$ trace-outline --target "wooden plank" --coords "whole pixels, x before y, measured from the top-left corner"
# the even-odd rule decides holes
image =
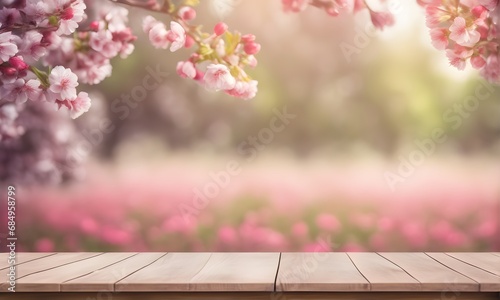
[[[117,291],[273,291],[275,278],[279,259],[279,253],[168,253],[168,254],[147,267],[116,283],[115,287]]]
[[[109,266],[95,271],[91,273],[68,281],[61,284],[61,291],[83,292],[88,291],[113,292],[115,283],[147,266],[166,254],[167,253],[140,253]]]
[[[60,291],[60,287],[61,283],[65,282],[78,277],[83,276],[97,270],[116,263],[133,255],[136,253],[106,253],[101,255],[96,256],[83,260],[64,265],[59,267],[36,273],[23,277],[17,280],[16,290],[19,292],[28,292],[32,291],[41,292],[49,292]]]
[[[3,253],[0,253],[0,269],[4,269],[10,266],[8,262],[9,253],[5,252],[1,252]]]
[[[190,288],[194,291],[244,291],[246,292],[257,291],[261,292],[266,291],[274,291],[275,281],[276,275],[278,268],[280,253],[213,253],[206,264],[191,280]]]
[[[424,253],[381,253],[379,254],[396,264],[421,283],[421,291],[479,291],[479,284],[471,279],[457,272],[452,270],[436,261]]]
[[[19,252],[21,253],[16,253],[16,260],[15,265],[17,265],[25,263],[34,260],[53,255],[56,253],[46,253],[24,252]],[[1,253],[0,256],[0,270],[2,270],[6,269],[10,267],[10,265],[8,261],[8,253]]]
[[[419,281],[412,277],[398,266],[376,253],[362,253],[348,253],[349,258],[350,257],[354,264],[361,273],[369,282],[371,287],[371,291],[417,291],[421,289],[421,286]]]
[[[481,269],[466,263],[446,254],[442,253],[426,253],[431,257],[449,268],[455,270],[463,275],[468,277],[479,283],[480,287],[480,291],[489,291],[491,292],[500,291],[500,276],[496,276]]]
[[[133,274],[116,283],[115,288],[116,291],[146,292],[163,291],[190,291],[190,281],[207,263],[211,255],[210,253],[169,253],[153,263]]]
[[[92,257],[100,255],[102,253],[57,253],[57,254],[45,257],[25,263],[19,266],[16,270],[16,277],[18,280],[23,277],[36,273],[51,269],[68,264],[78,261],[84,260]],[[9,284],[7,278],[3,277],[0,282],[0,293],[8,290]]]
[[[421,292],[406,293],[402,292],[348,292],[332,293],[316,292],[306,293],[302,292],[280,293],[258,293],[236,292],[221,293],[219,292],[210,292],[154,293],[150,292],[144,293],[109,293],[105,292],[101,293],[83,293],[74,292],[70,293],[0,293],[0,300],[97,300],[105,299],[120,300],[196,300],[200,299],[209,300],[314,300],[416,300],[438,300],[442,299],[467,300],[498,300],[498,293],[469,293],[465,292],[451,293]]]
[[[276,290],[288,292],[297,291],[314,291],[318,292],[327,291],[367,291],[371,288],[368,282],[356,268],[346,253],[282,253],[276,285]]]
[[[489,253],[467,253],[448,253],[447,254],[464,262],[472,265],[482,269],[496,275],[500,276],[500,257]]]

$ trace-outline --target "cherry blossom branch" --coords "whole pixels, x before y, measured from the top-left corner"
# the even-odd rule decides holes
[[[164,5],[163,6],[158,3],[158,1],[154,0],[109,0],[112,2],[140,8],[156,12],[165,12],[164,8],[166,7],[170,7],[170,3],[168,0],[164,1]]]
[[[260,45],[256,43],[254,35],[242,35],[238,32],[229,32],[226,24],[221,22],[215,26],[213,32],[202,32],[200,26],[190,24],[196,18],[196,12],[194,8],[196,1],[184,0],[177,6],[166,0],[161,6],[155,1],[117,0],[115,2],[145,9],[149,11],[163,13],[171,18],[170,29],[166,28],[165,24],[149,16],[144,19],[143,28],[147,34],[153,46],[160,49],[170,48],[172,52],[184,48],[190,48],[196,44],[196,49],[186,61],[182,61],[177,64],[177,72],[182,77],[195,80],[210,90],[222,90],[230,95],[246,99],[254,98],[257,91],[257,81],[253,80],[243,69],[248,66],[253,67],[258,63],[253,55],[260,51]],[[205,63],[210,63],[203,71]]]

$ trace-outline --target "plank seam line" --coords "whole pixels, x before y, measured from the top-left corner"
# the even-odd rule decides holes
[[[442,252],[446,255],[450,256],[452,258],[457,260],[474,267],[476,268],[484,271],[495,276],[500,277],[500,276],[494,273],[482,268],[478,266],[473,265],[473,264],[458,258],[451,255],[445,252]]]
[[[51,270],[68,265],[85,260],[99,256],[105,254],[102,252],[96,255],[84,258],[74,261],[69,262],[53,267],[52,267],[39,271],[24,275],[24,276],[17,277],[16,279],[18,279],[30,276],[36,274]],[[56,253],[59,254],[63,254],[61,253]]]
[[[191,291],[192,291],[193,284],[193,280],[208,264],[213,255],[213,252],[211,252],[207,260],[204,264],[191,278],[188,284],[188,290]]]
[[[277,290],[277,281],[280,268],[282,252],[280,252],[279,255],[278,263],[275,277],[274,284],[274,292],[278,291]]]
[[[481,283],[461,272],[450,267],[439,261],[431,256],[426,252],[423,253],[438,263],[451,270],[465,277],[470,279],[475,282],[478,283],[478,291],[482,290],[481,289]]]
[[[116,284],[128,277],[129,277],[134,274],[153,264],[159,260],[164,257],[169,253],[167,252],[162,255],[148,264],[145,264],[147,265],[141,267],[135,271],[120,279],[114,283],[113,284],[113,291],[117,292],[116,288]]]
[[[421,282],[415,277],[402,267],[395,262],[389,259],[382,255],[378,252],[375,252],[376,254],[380,256],[384,259],[393,264],[402,270],[412,278],[416,280],[419,284],[421,288],[422,286],[422,282]]]
[[[126,257],[120,260],[115,262],[108,265],[106,265],[96,270],[92,271],[89,272],[82,275],[78,276],[74,278],[72,278],[62,282],[62,283],[66,283],[66,282],[74,280],[79,278],[84,277],[91,274],[96,272],[114,265],[130,258],[135,256],[139,254],[140,253],[136,253],[134,254]]]
[[[345,252],[346,255],[349,259],[360,275],[367,281],[369,288],[370,292],[372,289],[372,285],[371,283],[359,269],[354,262],[347,252]]]
[[[21,265],[27,263],[37,260],[49,257],[50,256],[56,255],[58,253],[48,253],[47,255],[36,258],[22,262],[17,262],[15,265],[16,267]],[[10,268],[8,267],[4,267],[6,268],[1,268],[0,271],[5,270]]]

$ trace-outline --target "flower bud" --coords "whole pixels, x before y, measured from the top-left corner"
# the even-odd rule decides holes
[[[214,28],[214,32],[216,36],[219,36],[223,34],[227,31],[228,27],[228,25],[223,22],[220,22],[216,24]]]
[[[241,41],[246,44],[247,43],[254,42],[256,38],[255,35],[251,34],[246,34],[241,37]]]
[[[23,58],[19,56],[14,56],[16,57],[11,57],[9,60],[9,64],[14,68],[19,71],[26,70],[29,66],[24,62]]]
[[[251,43],[246,43],[244,46],[244,50],[248,55],[252,55],[256,54],[260,51],[261,47],[261,45],[257,43],[253,42],[249,42]]]
[[[184,47],[187,48],[188,48],[192,47],[195,42],[193,38],[189,35],[186,35],[186,39]]]
[[[192,7],[188,6],[183,6],[185,7],[181,7],[178,11],[178,16],[184,21],[190,21],[196,18],[196,12]]]

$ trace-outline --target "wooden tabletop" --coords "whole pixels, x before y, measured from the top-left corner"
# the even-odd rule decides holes
[[[500,292],[500,253],[484,253],[18,253],[16,292],[150,292],[154,293],[163,292],[314,292],[328,293],[339,292],[438,292],[446,291],[467,292]],[[0,253],[0,271],[6,274],[9,267],[6,253]],[[8,292],[7,276],[0,276],[0,292]]]

